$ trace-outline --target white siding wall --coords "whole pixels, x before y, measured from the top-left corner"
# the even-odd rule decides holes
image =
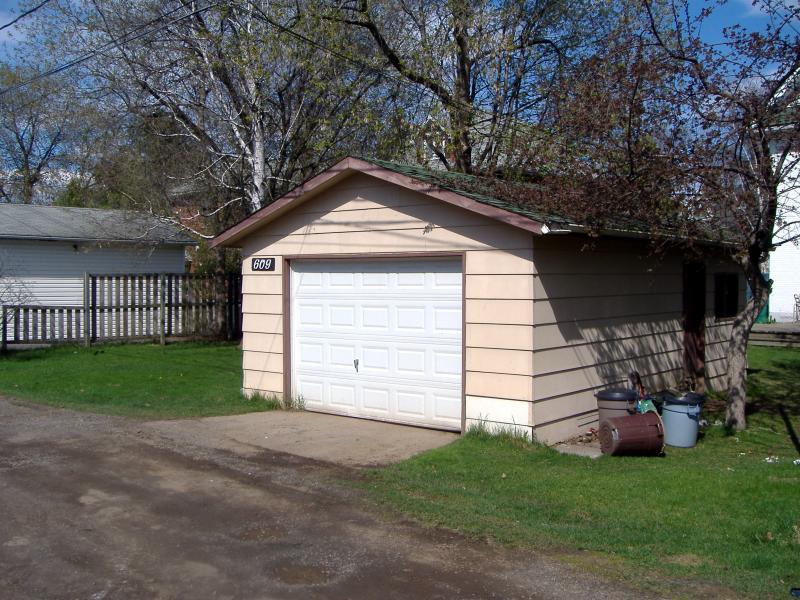
[[[776,321],[783,322],[792,321],[794,317],[794,294],[800,294],[800,248],[790,243],[788,243],[776,248],[770,255],[769,272],[770,277],[773,281],[773,288],[770,298],[770,314]]]
[[[800,249],[790,241],[779,246],[771,253],[769,263],[769,274],[774,283],[770,299],[770,315],[778,321],[784,322],[793,320],[794,304],[794,294],[800,294]],[[796,188],[800,169],[796,164],[792,172],[786,177],[781,190],[779,213],[779,217],[786,222],[797,222],[800,215],[800,189]],[[795,225],[787,230],[778,232],[776,236],[776,242],[789,239],[793,236],[800,234],[799,227]],[[795,153],[793,160],[798,159]]]
[[[177,246],[148,247],[115,245],[101,247],[90,244],[78,244],[76,249],[72,243],[36,241],[0,240],[0,289],[13,289],[20,300],[15,303],[50,305],[81,305],[83,301],[83,277],[85,272],[101,274],[108,273],[146,273],[155,272],[184,273],[184,248]]]

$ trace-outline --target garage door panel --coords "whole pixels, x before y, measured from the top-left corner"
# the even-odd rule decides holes
[[[320,343],[303,341],[297,344],[299,350],[297,359],[301,368],[321,368],[324,364],[324,345]]]
[[[324,387],[323,381],[307,376],[298,382],[296,388],[298,398],[302,399],[304,405],[308,408],[323,407]]]
[[[333,369],[345,368],[348,373],[355,368],[354,363],[356,355],[356,349],[354,344],[329,344],[328,347],[329,352],[327,365]]]
[[[460,352],[451,352],[434,349],[432,349],[434,360],[433,359],[434,370],[433,375],[445,378],[457,378],[460,383],[462,368],[462,356]]]
[[[434,316],[434,328],[437,333],[450,334],[458,334],[460,338],[462,323],[462,315],[460,307],[437,306],[433,308]]]
[[[296,313],[296,318],[300,326],[318,325],[323,325],[323,306],[320,304],[299,303]]]
[[[316,263],[299,262],[292,265],[292,309],[293,351],[299,360],[293,359],[293,389],[302,394],[309,409],[409,423],[459,429],[461,420],[462,314],[460,261],[388,262],[321,261]]]
[[[398,306],[396,309],[396,327],[401,332],[413,332],[417,333],[426,331],[425,314],[426,310],[424,305],[419,306]]]
[[[366,412],[388,416],[390,413],[390,395],[389,390],[380,388],[368,387],[363,387],[363,407]]]
[[[390,358],[391,353],[389,347],[363,346],[361,353],[362,359],[361,368],[365,374],[373,374],[389,376],[391,367]]]
[[[328,383],[330,404],[335,407],[352,408],[356,407],[356,385],[353,383],[347,384],[349,383],[338,382],[340,383]]]
[[[363,327],[377,331],[388,332],[390,328],[390,317],[389,308],[384,306],[378,306],[362,305],[361,309],[362,323]]]
[[[352,306],[333,305],[328,307],[328,324],[332,327],[343,327],[350,328],[355,325],[355,308]]]
[[[426,394],[423,392],[407,389],[405,390],[398,390],[397,395],[397,414],[417,418],[425,418]]]
[[[434,393],[433,396],[434,417],[438,419],[456,420],[460,421],[462,400],[460,394],[452,394]]]

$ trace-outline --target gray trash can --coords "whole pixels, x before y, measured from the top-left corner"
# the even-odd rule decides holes
[[[636,413],[636,403],[638,399],[638,393],[634,390],[623,388],[609,388],[596,393],[599,418],[600,423],[609,418],[622,417]]]
[[[705,399],[703,395],[694,392],[690,392],[681,397],[665,396],[662,411],[665,434],[665,442],[668,446],[690,448],[696,445],[698,433],[700,413]]]

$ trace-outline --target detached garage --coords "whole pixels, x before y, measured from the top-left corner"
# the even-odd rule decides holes
[[[647,242],[620,231],[607,233],[586,250],[587,237],[581,226],[551,222],[531,209],[458,188],[467,176],[450,176],[396,164],[347,158],[218,236],[212,244],[243,248],[244,390],[300,399],[309,410],[461,431],[476,423],[518,428],[548,444],[574,436],[597,422],[595,390],[623,382],[634,368],[652,385],[673,385],[683,377],[684,365],[705,367],[705,384],[718,386],[726,370],[724,343],[730,326],[729,316],[715,313],[715,307],[742,301],[741,277],[730,283],[736,268],[721,259],[686,265],[680,254],[652,257]]]

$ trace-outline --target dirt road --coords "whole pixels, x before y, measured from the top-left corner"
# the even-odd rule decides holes
[[[383,515],[369,507],[355,487],[341,484],[360,475],[359,471],[269,450],[249,454],[188,444],[185,436],[159,435],[137,420],[90,415],[0,399],[0,598],[13,599],[241,598],[245,599],[432,598],[632,598],[641,596],[543,557],[499,548]]]

